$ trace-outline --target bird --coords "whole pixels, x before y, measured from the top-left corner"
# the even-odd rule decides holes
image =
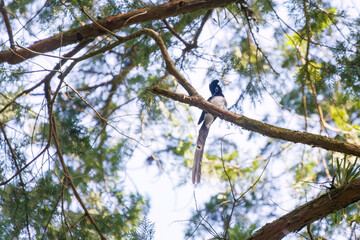
[[[204,122],[200,128],[197,140],[196,147],[193,164],[192,173],[192,180],[193,184],[199,184],[201,177],[201,167],[204,148],[205,143],[211,124],[215,121],[216,117],[211,114],[207,112],[203,111],[198,121],[198,125]],[[219,107],[224,108],[228,105],[222,91],[221,87],[219,85],[219,80],[214,80],[209,84],[209,88],[212,95],[208,100],[211,103]]]

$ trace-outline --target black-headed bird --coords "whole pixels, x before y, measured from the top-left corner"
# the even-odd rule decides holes
[[[204,149],[205,142],[208,135],[209,129],[212,124],[216,118],[211,114],[203,111],[197,124],[203,123],[199,131],[199,134],[197,140],[197,144],[194,159],[192,171],[192,181],[194,185],[200,183],[201,175],[201,168],[202,160]],[[207,100],[218,107],[225,108],[227,104],[221,88],[219,85],[219,80],[213,80],[209,86],[210,91],[212,96]]]

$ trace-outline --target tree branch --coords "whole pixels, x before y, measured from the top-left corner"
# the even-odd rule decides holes
[[[190,51],[194,48],[197,48],[198,46],[198,39],[205,25],[206,21],[210,18],[212,11],[213,10],[208,10],[203,17],[202,21],[194,36],[192,41],[189,43],[187,42],[173,29],[168,22],[164,19],[163,22],[168,30],[178,39],[185,45],[185,49],[183,50],[183,54]]]
[[[184,40],[170,25],[167,21],[168,20],[164,19],[162,20],[168,30],[179,40],[186,46],[190,44]]]
[[[44,154],[50,146],[50,141],[48,141],[48,142],[44,149],[35,157],[23,167],[16,172],[13,176],[6,180],[2,182],[0,182],[0,186],[6,185],[8,183],[23,171],[30,165],[35,162],[38,158]]]
[[[303,63],[306,69],[305,72],[306,78],[308,81],[310,85],[312,91],[312,95],[319,115],[320,121],[319,120],[321,129],[320,130],[321,132],[325,130],[324,123],[325,121],[323,115],[322,109],[317,100],[317,93],[314,82],[314,78],[316,78],[316,76],[312,77],[310,73],[310,61],[309,57],[310,51],[310,41],[312,37],[312,31],[310,21],[310,17],[308,12],[307,1],[303,0],[303,6],[305,18],[305,30],[307,37],[308,41],[306,43],[306,49],[305,58]]]
[[[192,41],[192,43],[196,48],[198,40],[198,39],[200,35],[201,31],[202,33],[203,28],[205,25],[205,24],[210,17],[212,12],[212,10],[208,10],[204,16],[201,23],[199,28],[196,32]]]
[[[241,1],[240,6],[241,4],[241,9],[243,13],[245,16],[246,23],[249,29],[249,31],[250,35],[253,40],[254,44],[255,44],[258,51],[260,51],[260,52],[265,60],[268,64],[269,66],[276,75],[280,75],[275,69],[272,65],[270,61],[265,53],[260,46],[254,34],[250,21],[251,17],[249,14],[250,10],[251,11],[247,6],[246,7],[247,3],[242,3]],[[249,57],[250,59],[250,54]]]
[[[122,37],[116,34],[109,29],[101,25],[92,18],[85,10],[86,9],[82,9],[83,11],[94,23],[95,24],[106,32],[117,38],[119,42],[125,42],[140,36],[142,35],[146,35],[151,37],[156,43],[160,50],[166,66],[166,70],[177,79],[177,80],[185,89],[191,96],[198,95],[199,95],[197,92],[193,87],[187,80],[176,68],[174,63],[169,55],[165,44],[161,37],[157,34],[154,30],[146,28],[141,29],[127,36],[123,37]]]
[[[10,106],[20,97],[31,92],[43,84],[49,84],[50,80],[54,77],[56,73],[58,73],[62,65],[64,65],[68,59],[68,58],[73,56],[76,54],[86,46],[90,41],[83,41],[78,44],[75,48],[63,56],[65,56],[66,57],[61,59],[61,60],[54,68],[43,80],[36,84],[32,87],[26,90],[25,90],[18,94],[2,108],[0,110],[0,114],[4,111]],[[45,91],[45,96],[51,93],[46,92]]]
[[[296,143],[301,143],[315,147],[319,147],[327,150],[339,152],[360,157],[360,147],[356,145],[344,142],[320,135],[299,131],[295,131],[279,127],[264,123],[263,122],[248,118],[242,115],[239,115],[216,106],[207,101],[200,96],[189,96],[172,92],[167,90],[156,87],[152,88],[147,89],[157,95],[161,95],[186,104],[197,107],[218,117],[241,127],[247,130],[256,132],[266,136]]]
[[[16,64],[28,59],[32,58],[39,55],[35,52],[42,53],[53,51],[57,49],[61,46],[65,46],[76,43],[85,39],[91,39],[98,36],[104,35],[106,32],[99,25],[111,31],[119,30],[123,27],[155,20],[159,20],[178,15],[196,11],[216,8],[225,6],[232,3],[238,2],[238,0],[176,0],[161,5],[149,7],[126,13],[113,16],[99,20],[96,24],[94,23],[72,29],[53,36],[49,38],[38,41],[25,49],[9,50],[0,52],[0,63],[5,62],[12,64]],[[33,50],[29,52],[27,49]]]
[[[70,186],[73,191],[75,197],[81,206],[89,220],[94,227],[95,229],[98,233],[101,239],[101,240],[105,240],[107,239],[102,233],[100,229],[95,221],[93,217],[88,210],[84,202],[80,196],[73,181],[69,171],[65,163],[64,157],[63,157],[58,136],[58,135],[54,113],[52,107],[52,103],[47,98],[49,109],[49,113],[50,131],[53,138],[59,159],[62,166],[66,181],[68,182]]]
[[[84,211],[86,216],[87,216],[91,223],[94,227],[102,240],[106,240],[107,238],[102,234],[100,229],[92,216],[86,207],[77,190],[75,185],[72,180],[70,173],[65,163],[60,147],[60,145],[57,134],[56,124],[54,115],[52,114],[51,119],[52,117],[52,126],[53,136],[55,144],[55,146],[57,150],[57,154],[60,160],[60,162],[63,168],[66,179],[69,183],[71,187],[76,198]]]
[[[3,133],[4,138],[7,144],[9,149],[14,162],[14,164],[17,170],[18,173],[19,171],[19,177],[20,181],[24,186],[24,183],[21,175],[20,168],[17,162],[17,159],[15,151],[12,147],[11,144],[10,140],[9,140],[5,131],[4,124],[2,123],[0,123],[0,128]]]
[[[176,68],[174,63],[170,57],[167,50],[165,45],[161,37],[153,30],[144,28],[144,29],[137,31],[139,32],[147,35],[153,38],[156,43],[160,49],[161,52],[166,65],[166,70],[177,79],[177,80],[191,96],[200,96],[197,92],[189,82]]]
[[[264,226],[251,236],[248,240],[261,240],[265,239],[270,240],[277,240],[287,235],[288,233],[301,230],[305,226],[330,214],[342,209],[355,202],[360,200],[360,178],[350,183],[337,189],[332,190],[313,200],[299,207],[278,219]]]
[[[6,8],[5,5],[4,0],[1,0],[0,5],[0,11],[3,16],[5,25],[8,33],[10,44],[11,49],[14,49],[15,47],[13,35],[11,26],[10,21],[7,14],[8,13]]]

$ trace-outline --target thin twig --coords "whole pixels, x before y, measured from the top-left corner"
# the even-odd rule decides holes
[[[305,126],[304,130],[307,131],[308,125],[307,107],[306,97],[305,92],[305,86],[303,82],[301,80],[301,90],[303,103],[304,115]]]
[[[231,134],[226,134],[226,135],[222,137],[221,142],[220,148],[221,152],[221,159],[224,172],[227,177],[229,185],[230,185],[231,192],[233,199],[234,201],[235,199],[235,192],[232,184],[231,179],[226,170],[225,163],[223,159],[223,146],[224,138],[229,135]]]
[[[322,155],[320,149],[319,152],[323,166],[327,177],[329,181],[332,181],[332,177],[329,170],[324,156]]]
[[[297,31],[288,24],[287,25],[286,21],[281,18],[276,11],[273,6],[271,2],[272,1],[267,0],[268,5],[270,6],[272,10],[279,22],[283,24],[289,29],[296,34],[299,38],[299,39],[303,40],[308,41],[313,44],[317,46],[323,47],[334,50],[338,50],[337,49],[336,47],[329,46],[319,42],[316,42],[310,39],[307,39],[304,37]],[[357,52],[349,49],[347,49],[348,52],[356,53]],[[283,28],[281,24],[281,27],[284,31],[285,34],[288,35],[284,29]]]
[[[21,173],[19,166],[17,162],[17,158],[14,149],[12,148],[10,140],[9,140],[5,131],[3,123],[0,123],[0,128],[3,133],[4,137],[5,140],[10,150],[14,163],[15,167],[16,165],[17,172],[19,172],[19,177],[21,185],[21,188],[24,189],[25,185],[25,184],[22,178]],[[26,218],[26,227],[29,239],[31,239],[31,237],[29,225],[29,213],[26,213],[25,220]],[[24,192],[26,192],[25,190]]]
[[[48,82],[48,85],[52,77],[57,73],[58,73],[61,66],[63,64],[68,60],[68,57],[72,57],[73,56],[86,46],[90,41],[91,40],[87,40],[80,43],[72,50],[68,53],[64,55],[66,57],[59,62],[54,68],[43,80],[36,84],[32,87],[26,90],[25,90],[18,94],[10,101],[0,110],[0,114],[4,111],[11,105],[20,97],[31,92],[40,86],[44,83]],[[50,94],[49,92],[45,92],[45,95],[49,93]]]
[[[4,0],[1,0],[0,5],[0,10],[3,16],[5,25],[6,27],[9,38],[10,44],[11,49],[15,49],[14,39],[12,30],[9,18],[8,19],[8,14],[7,10],[5,6]]]
[[[47,222],[44,229],[43,235],[41,239],[45,239],[45,238],[46,234],[45,236],[48,226],[49,226],[52,219],[52,217],[55,212],[60,201],[62,197],[62,193],[57,200],[53,209],[51,212]]]
[[[235,207],[237,201],[235,197],[235,193],[233,185],[231,181],[231,179],[226,170],[225,163],[223,157],[223,146],[224,138],[231,134],[226,134],[221,140],[221,147],[220,145],[221,151],[221,159],[224,172],[228,179],[228,183],[229,183],[233,200],[232,208],[230,214],[228,218],[229,219],[226,223],[226,219],[224,219],[224,231],[225,238],[226,240],[229,233],[229,229],[230,223]]]
[[[186,47],[189,43],[184,40],[170,25],[166,19],[163,19],[162,21],[165,25],[168,30],[179,40],[180,40]]]
[[[11,143],[7,136],[3,123],[0,123],[0,128],[3,133],[4,138],[10,150],[12,158],[13,158],[14,164],[17,170],[18,173],[20,170],[19,166],[17,162],[17,158],[14,150],[11,145]],[[23,186],[24,184],[24,183],[22,179],[21,175],[19,172],[19,177],[20,181],[22,184]]]
[[[203,225],[213,236],[218,236],[217,232],[216,231],[212,226],[206,219],[207,215],[208,215],[213,212],[218,208],[223,205],[231,201],[229,200],[227,200],[222,202],[215,206],[212,210],[208,212],[203,216],[202,215],[200,211],[201,210],[198,210],[197,202],[195,193],[194,191],[194,196],[196,211],[199,215],[201,219],[199,223],[197,225],[194,230],[190,235],[190,236],[194,234],[203,222],[207,223],[207,225],[209,225],[210,228],[206,227],[208,226]],[[210,232],[211,231],[213,232]]]
[[[118,36],[118,35],[107,29],[94,20],[85,10],[86,9],[82,9],[84,13],[85,14],[98,26],[105,31],[110,34],[117,38],[119,42],[125,42],[133,39],[142,35],[147,35],[151,37],[155,41],[158,46],[160,50],[166,65],[166,68],[170,74],[172,74],[185,89],[189,94],[191,96],[195,95],[201,97],[185,77],[176,69],[175,65],[170,56],[168,53],[167,49],[164,42],[160,36],[153,30],[152,29],[144,28],[140,30],[125,37]]]
[[[11,177],[7,180],[0,183],[0,186],[6,185],[8,183],[23,171],[30,165],[34,162],[49,148],[50,144],[50,142],[48,142],[48,143],[45,147],[39,154],[23,167],[18,171]]]
[[[65,191],[68,186],[64,183],[67,183],[65,179],[66,179],[64,176],[63,180],[62,189],[62,200],[61,207],[62,215],[64,219],[63,221],[64,221],[66,228],[67,228],[70,235],[72,239],[74,239],[73,235],[71,231],[71,229],[67,221],[65,214],[66,212],[64,206],[64,204],[65,200],[64,202]],[[64,230],[64,234],[65,236],[65,232]]]
[[[244,7],[242,2],[240,2],[241,8],[245,16],[245,19],[249,29],[249,31],[255,44],[257,48],[261,53],[264,58],[269,65],[269,66],[273,71],[276,75],[280,75],[274,68],[271,63],[266,54],[264,53],[256,39],[254,34],[252,28],[248,14],[245,7]]]
[[[308,224],[307,226],[307,230],[310,240],[315,240],[312,234],[311,229],[311,224]]]
[[[193,46],[194,45],[197,46],[198,38],[199,38],[201,31],[202,33],[203,28],[205,25],[205,24],[210,17],[213,10],[211,9],[212,10],[208,10],[205,14],[203,18],[199,28],[197,30],[192,41]]]
[[[19,29],[18,30],[14,35],[15,36],[21,31],[24,29],[27,30],[30,35],[38,39],[39,39],[38,36],[27,29],[26,28],[26,27],[32,20],[36,18],[45,7],[49,5],[48,4],[49,0],[46,0],[46,1],[43,5],[36,13],[37,14],[32,15],[32,17],[24,24],[20,21],[21,20],[17,18],[18,22],[22,27]]]
[[[325,130],[324,124],[323,124],[325,121],[323,115],[322,109],[317,101],[317,92],[315,86],[314,81],[310,74],[310,67],[309,69],[310,63],[309,57],[310,51],[310,41],[312,37],[312,32],[310,22],[307,5],[307,1],[303,0],[303,4],[305,19],[307,39],[308,39],[306,47],[305,60],[305,65],[306,69],[305,70],[307,78],[308,82],[309,81],[312,92],[313,98],[319,115],[320,121],[321,132]]]
[[[82,96],[77,90],[72,87],[65,81],[64,82],[65,86],[69,88],[75,93],[76,93],[81,100],[87,105],[94,110],[94,111],[99,118],[105,122],[107,122],[107,119],[103,118],[100,113],[96,110],[94,106],[92,105],[84,98]]]
[[[54,58],[61,59],[72,60],[76,60],[76,58],[66,57],[59,56],[43,53],[35,51],[20,45],[21,44],[16,43],[16,47],[17,46],[20,48],[28,51],[35,54],[44,56]]]
[[[69,88],[75,93],[77,94],[79,98],[95,112],[98,117],[102,120],[108,125],[111,127],[117,132],[125,137],[130,139],[138,143],[143,146],[144,146],[140,141],[125,134],[119,131],[118,129],[108,122],[108,120],[103,117],[95,108],[92,104],[91,104],[83,97],[82,96],[77,90],[72,87],[67,83],[64,80],[64,84]]]

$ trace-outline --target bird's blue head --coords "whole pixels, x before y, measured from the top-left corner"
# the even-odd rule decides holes
[[[218,83],[219,83],[219,80],[214,80],[210,83],[209,88],[212,95],[213,96],[217,95],[221,95],[222,94],[222,90]]]

